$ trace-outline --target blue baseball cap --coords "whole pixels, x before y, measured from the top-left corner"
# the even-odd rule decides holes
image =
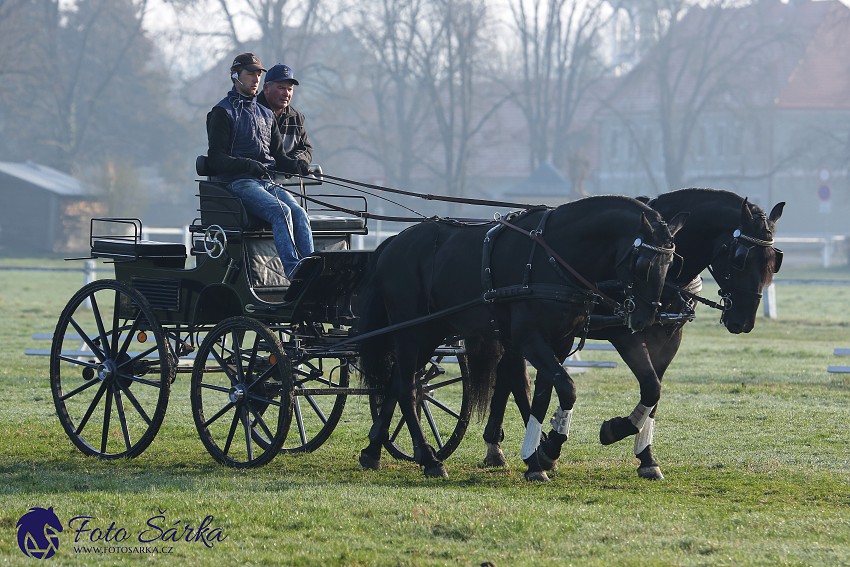
[[[299,85],[299,81],[295,79],[293,71],[288,65],[278,64],[270,68],[265,75],[264,84],[274,82],[289,81],[296,85]]]

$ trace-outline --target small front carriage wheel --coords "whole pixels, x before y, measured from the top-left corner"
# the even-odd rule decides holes
[[[156,435],[164,418],[170,390],[176,371],[176,359],[148,302],[142,294],[125,284],[114,280],[98,280],[83,287],[71,298],[60,316],[53,337],[50,361],[50,383],[58,417],[69,438],[83,453],[107,459],[137,456],[148,447]]]
[[[261,466],[272,460],[283,444],[290,426],[292,411],[292,372],[290,363],[274,333],[259,321],[246,317],[231,317],[221,322],[207,334],[198,351],[193,370],[190,393],[193,417],[201,440],[208,451],[219,463],[236,468],[247,468]]]

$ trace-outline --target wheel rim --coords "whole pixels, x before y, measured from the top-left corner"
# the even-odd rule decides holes
[[[255,320],[241,317],[224,320],[208,334],[199,348],[192,377],[191,398],[193,415],[200,438],[210,454],[220,463],[237,468],[255,467],[268,463],[280,450],[289,429],[292,411],[292,374],[289,361],[276,338],[267,327]]]
[[[455,358],[440,354],[439,350],[417,374],[416,405],[417,411],[426,441],[435,449],[437,458],[442,461],[452,454],[459,444],[468,426],[470,413],[467,390],[468,372],[466,357],[462,354]],[[413,451],[409,431],[397,407],[389,431],[389,439],[384,445],[388,452],[398,459],[413,460]],[[374,397],[369,396],[373,419],[376,417],[379,408]]]
[[[330,358],[310,359],[293,369],[294,396],[293,411],[293,428],[282,449],[284,453],[312,452],[321,446],[330,436],[340,419],[346,402],[346,395],[342,393],[338,394],[322,393],[332,388],[348,388],[350,374],[348,361]]]
[[[148,447],[157,433],[164,418],[171,384],[175,376],[176,361],[152,310],[143,296],[128,286],[111,280],[101,280],[85,286],[75,294],[63,310],[56,327],[51,352],[50,370],[51,386],[58,417],[70,439],[83,453],[108,459],[137,456]]]

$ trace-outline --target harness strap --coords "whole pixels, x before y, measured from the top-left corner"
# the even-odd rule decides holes
[[[684,288],[670,282],[665,282],[664,286],[676,291],[682,295],[688,298],[708,306],[722,311],[725,310],[724,306],[716,302],[709,300],[691,292]]]
[[[612,309],[617,309],[621,305],[602,292],[593,284],[585,278],[557,254],[548,244],[542,236],[535,231],[527,231],[501,218],[496,221],[528,237],[533,241],[539,244],[550,255],[550,264],[554,261],[567,270],[581,283],[599,297],[606,305]]]

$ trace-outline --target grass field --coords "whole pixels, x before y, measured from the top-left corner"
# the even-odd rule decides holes
[[[448,459],[449,480],[428,480],[416,466],[386,457],[384,471],[362,472],[356,461],[369,427],[367,400],[352,396],[332,438],[312,455],[280,455],[268,467],[237,472],[215,464],[198,440],[189,408],[188,375],[181,374],[174,385],[164,425],[150,448],[137,459],[105,462],[83,456],[71,445],[56,417],[49,388],[47,357],[23,357],[24,349],[38,346],[30,338],[34,332],[51,332],[67,299],[82,285],[82,272],[0,271],[0,383],[5,398],[0,406],[0,563],[27,566],[37,562],[21,554],[16,541],[16,522],[31,507],[52,507],[65,527],[57,554],[46,562],[53,565],[116,564],[125,562],[212,565],[477,565],[488,561],[496,565],[850,565],[850,374],[827,374],[827,365],[850,363],[832,355],[834,347],[850,347],[850,286],[777,285],[778,320],[760,318],[753,334],[730,336],[718,323],[717,313],[703,308],[688,328],[681,352],[666,375],[653,448],[667,479],[654,483],[638,479],[631,439],[604,448],[597,440],[601,420],[629,413],[638,399],[637,385],[623,365],[576,374],[579,396],[565,453],[550,484],[526,484],[519,455],[523,429],[517,413],[510,410],[504,446],[511,465],[507,470],[483,468],[482,422],[473,421],[460,448]],[[782,278],[850,281],[850,271],[844,267],[830,270],[783,269]],[[196,530],[209,515],[205,536],[217,534],[208,545],[195,539]],[[614,353],[584,351],[583,359],[617,359]],[[39,261],[39,265],[73,267],[77,264]],[[14,265],[35,265],[35,261],[16,260]]]

